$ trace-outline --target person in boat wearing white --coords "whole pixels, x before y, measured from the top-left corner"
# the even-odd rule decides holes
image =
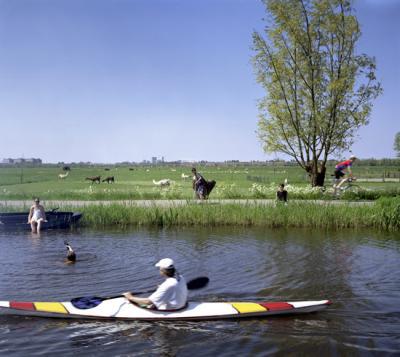
[[[187,303],[187,298],[188,292],[185,278],[176,271],[173,260],[169,258],[163,258],[155,266],[160,269],[160,273],[166,280],[158,287],[156,291],[147,298],[136,297],[132,293],[128,292],[123,294],[126,299],[133,303],[141,306],[143,305],[148,308],[155,308],[158,310],[177,310],[185,307]]]
[[[40,202],[39,198],[35,198],[34,201],[34,205],[31,206],[30,211],[28,217],[28,224],[31,224],[31,228],[33,233],[39,233],[40,231],[42,222],[47,222],[46,217],[44,206],[40,204]]]

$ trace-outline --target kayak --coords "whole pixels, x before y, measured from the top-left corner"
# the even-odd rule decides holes
[[[68,302],[32,302],[10,301],[0,301],[0,313],[16,315],[25,315],[43,317],[86,319],[141,320],[203,320],[232,319],[250,317],[259,317],[305,313],[313,312],[325,309],[331,303],[329,300],[311,301],[283,302],[189,302],[185,308],[173,311],[166,311],[154,310],[140,307],[129,302],[123,297],[112,298],[101,301],[94,307],[85,307],[79,308],[77,304],[72,303],[75,299]]]

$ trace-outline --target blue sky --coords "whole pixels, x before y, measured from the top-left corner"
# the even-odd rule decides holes
[[[265,94],[256,82],[251,63],[251,33],[263,29],[264,8],[260,0],[0,0],[0,120],[1,126],[0,159],[10,157],[40,157],[46,162],[75,161],[105,162],[136,161],[164,156],[166,160],[264,160],[284,155],[265,155],[257,136],[257,100]],[[363,35],[359,43],[360,51],[376,57],[379,77],[385,93],[375,101],[370,124],[361,130],[352,151],[360,157],[394,157],[393,147],[394,135],[400,128],[400,60],[400,0],[357,0],[356,8]]]

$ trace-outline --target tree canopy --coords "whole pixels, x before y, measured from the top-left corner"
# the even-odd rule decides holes
[[[397,132],[395,136],[394,143],[394,149],[396,153],[396,156],[399,157],[400,157],[400,132]]]
[[[253,44],[255,53],[253,60],[257,80],[266,91],[266,96],[259,101],[259,112],[258,133],[265,151],[285,153],[296,160],[299,165],[310,173],[314,185],[318,184],[317,176],[325,173],[325,163],[330,155],[349,149],[353,143],[356,132],[362,126],[367,124],[373,101],[383,91],[375,75],[376,66],[374,58],[356,52],[356,44],[361,34],[359,24],[353,12],[351,0],[264,0],[267,16],[264,34],[253,32]]]

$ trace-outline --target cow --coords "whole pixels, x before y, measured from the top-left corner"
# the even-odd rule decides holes
[[[90,183],[96,183],[96,181],[99,185],[100,184],[101,178],[101,176],[95,176],[91,177],[86,177],[85,180],[88,180],[92,182]]]

